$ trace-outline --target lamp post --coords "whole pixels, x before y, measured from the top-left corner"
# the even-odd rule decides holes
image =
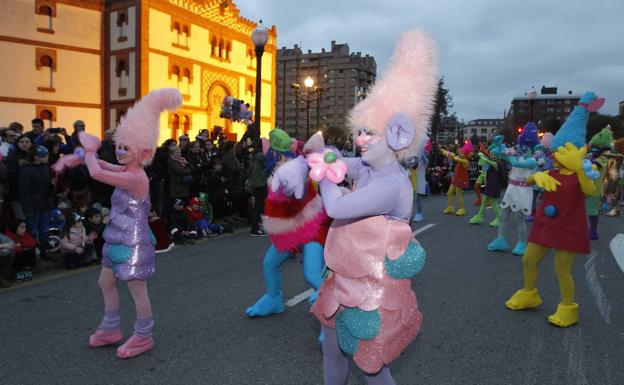
[[[530,106],[530,121],[533,122],[533,111],[535,98],[537,97],[537,93],[534,88],[533,86],[530,91],[527,94]]]
[[[317,129],[319,125],[320,106],[320,102],[322,93],[322,88],[318,87],[314,87],[314,80],[309,75],[304,81],[304,86],[308,89],[306,97],[300,94],[301,85],[297,83],[292,83],[291,86],[295,91],[295,95],[297,103],[297,105],[300,100],[306,104],[306,141],[310,136],[310,128],[309,115],[310,105],[315,102],[317,102]],[[311,91],[316,95],[310,96],[310,89],[314,89]]]
[[[264,52],[264,48],[269,38],[267,29],[262,25],[262,21],[261,19],[257,27],[251,34],[251,39],[255,47],[256,59],[256,89],[255,106],[254,131],[251,136],[254,146],[259,146],[260,142],[261,105],[261,86],[262,64],[262,57]]]

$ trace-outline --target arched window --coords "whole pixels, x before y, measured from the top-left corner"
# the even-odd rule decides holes
[[[220,39],[219,43],[218,52],[218,56],[219,58],[223,58],[224,56],[224,40],[222,39]]]
[[[181,27],[179,23],[175,22],[173,25],[173,35],[174,33],[173,39],[173,43],[179,45],[180,43],[180,39]]]
[[[176,139],[177,141],[178,136],[178,132],[180,124],[180,120],[179,115],[175,114],[171,114],[171,123],[170,121],[171,127],[171,138]]]
[[[171,72],[171,78],[177,89],[180,79],[180,69],[177,65],[173,65]]]
[[[181,35],[179,41],[180,39],[180,45],[185,46],[183,47],[188,47],[189,39],[189,27],[185,25],[183,27],[182,25]]]
[[[129,81],[128,68],[127,62],[124,60],[120,60],[117,62],[116,73],[118,84],[118,96],[125,96],[127,91]]]
[[[229,61],[230,59],[230,57],[231,45],[229,41],[226,45],[225,55],[225,59]]]
[[[183,122],[183,131],[184,135],[187,135],[189,132],[191,128],[191,123],[190,119],[188,115],[184,115],[182,120]]]
[[[53,19],[56,15],[55,5],[53,3],[45,2],[37,2],[36,15],[37,13],[37,31],[40,32],[50,33],[54,33],[53,28]]]
[[[215,56],[217,52],[217,45],[218,47],[217,38],[215,37],[213,37],[211,41],[211,56]]]
[[[54,62],[52,57],[48,55],[43,55],[39,57],[39,63],[40,79],[39,83],[43,88],[47,88],[52,89],[54,82],[53,76],[55,65],[54,67]]]
[[[179,86],[180,92],[184,95],[190,95],[190,89],[191,73],[189,69],[185,68],[182,75],[180,82],[180,88]]]
[[[127,16],[125,12],[119,12],[118,16],[117,17],[118,37],[118,41],[123,41],[127,40],[127,33],[128,21]]]
[[[45,121],[48,121],[49,124],[47,125],[52,126],[53,115],[51,111],[47,110],[41,110],[39,114],[39,118]]]

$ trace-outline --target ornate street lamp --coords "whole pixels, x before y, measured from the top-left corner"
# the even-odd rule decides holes
[[[298,104],[300,100],[306,104],[306,141],[310,136],[309,112],[311,103],[317,102],[317,130],[320,125],[319,121],[320,113],[320,104],[322,92],[322,87],[314,87],[314,79],[309,76],[303,81],[305,87],[308,88],[307,97],[300,94],[301,85],[297,83],[292,83],[290,88],[294,89],[297,105],[296,109],[298,110]],[[314,95],[310,96],[313,91]]]
[[[251,33],[251,39],[255,47],[256,59],[256,90],[255,107],[254,130],[253,134],[251,136],[254,146],[259,146],[260,140],[261,107],[261,86],[262,64],[262,57],[264,52],[264,48],[268,41],[269,37],[267,29],[262,24],[262,20],[260,20],[256,29]]]

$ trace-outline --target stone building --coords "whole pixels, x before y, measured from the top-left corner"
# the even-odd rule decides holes
[[[177,87],[183,95],[184,103],[178,112],[161,115],[162,139],[187,134],[194,136],[200,129],[222,127],[231,138],[240,137],[246,128],[243,123],[233,123],[219,117],[221,100],[228,94],[254,105],[256,68],[254,47],[249,36],[258,24],[239,16],[240,10],[229,0],[7,0],[0,3],[0,44],[8,69],[1,72],[0,107],[1,125],[15,120],[27,124],[35,116],[43,118],[49,125],[69,127],[75,119],[85,120],[89,132],[100,136],[106,128],[114,128],[119,119],[135,101],[153,89],[164,87]],[[275,107],[275,59],[276,29],[272,26],[262,60],[262,107],[261,128],[264,134],[274,125]]]
[[[485,143],[490,142],[494,136],[498,134],[501,130],[503,126],[503,119],[493,118],[488,119],[478,119],[472,120],[466,123],[466,125],[462,128],[463,132],[463,138],[470,139],[476,136],[480,142]]]
[[[347,113],[359,99],[365,97],[366,90],[374,82],[376,75],[376,64],[373,56],[350,52],[348,44],[337,44],[332,40],[330,51],[323,49],[319,53],[308,50],[305,54],[297,44],[292,48],[282,47],[277,53],[276,77],[277,81],[276,114],[276,124],[298,138],[302,139],[320,129],[326,130],[344,127]],[[306,87],[304,80],[309,77],[314,81],[313,87]]]

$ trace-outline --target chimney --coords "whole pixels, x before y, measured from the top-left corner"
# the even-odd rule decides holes
[[[308,54],[311,54],[312,53],[311,49],[308,49]]]
[[[322,53],[325,53],[326,52],[324,47],[323,49],[322,47]]]
[[[333,39],[331,42],[331,47],[332,51],[334,50],[336,43],[335,39],[334,41]]]
[[[299,48],[297,43],[296,45],[295,43],[294,48],[295,50]]]

